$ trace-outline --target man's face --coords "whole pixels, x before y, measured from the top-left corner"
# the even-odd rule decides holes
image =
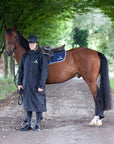
[[[29,46],[31,50],[34,50],[37,46],[38,45],[35,41],[35,43],[29,43]]]

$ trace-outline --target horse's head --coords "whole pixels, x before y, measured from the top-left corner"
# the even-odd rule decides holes
[[[5,28],[5,38],[6,48],[7,50],[6,51],[8,56],[11,56],[16,48],[16,44],[18,40],[18,37],[16,32],[16,28],[14,26],[12,29],[7,27],[6,25]]]

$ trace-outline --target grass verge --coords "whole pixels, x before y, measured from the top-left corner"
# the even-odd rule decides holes
[[[17,89],[14,83],[13,78],[13,77],[4,78],[0,77],[0,99],[4,99],[9,95],[13,93],[13,92],[17,90]]]
[[[111,80],[110,78],[110,83],[112,91],[114,91],[114,78],[112,78]]]

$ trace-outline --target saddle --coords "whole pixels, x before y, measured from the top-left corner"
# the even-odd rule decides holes
[[[52,48],[48,46],[41,47],[41,50],[43,53],[44,54],[47,56],[48,61],[49,61],[51,57],[52,57],[54,53],[65,51],[65,47],[64,49],[65,45],[64,43],[64,45],[60,46],[62,47]]]
[[[58,52],[65,51],[64,46],[65,48],[65,43],[63,46],[51,49],[54,53]]]

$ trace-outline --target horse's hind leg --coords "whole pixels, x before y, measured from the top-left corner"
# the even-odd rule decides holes
[[[103,118],[104,115],[103,114],[102,106],[101,105],[99,99],[98,101],[98,96],[99,92],[97,88],[97,81],[93,80],[93,81],[88,79],[84,79],[88,85],[92,93],[95,103],[95,116],[94,117],[89,124],[92,125],[100,125],[98,126],[102,125],[102,123],[101,116]]]
[[[96,98],[95,101],[95,115],[93,119],[90,123],[90,125],[94,125],[101,126],[102,125],[102,121],[104,117],[102,106],[98,98]]]
[[[99,117],[99,119],[96,124],[97,125],[99,126],[102,125],[102,121],[104,117],[103,107],[101,103],[101,99],[99,98],[100,92],[100,90],[97,86],[97,92],[95,102],[95,115],[98,115]]]

